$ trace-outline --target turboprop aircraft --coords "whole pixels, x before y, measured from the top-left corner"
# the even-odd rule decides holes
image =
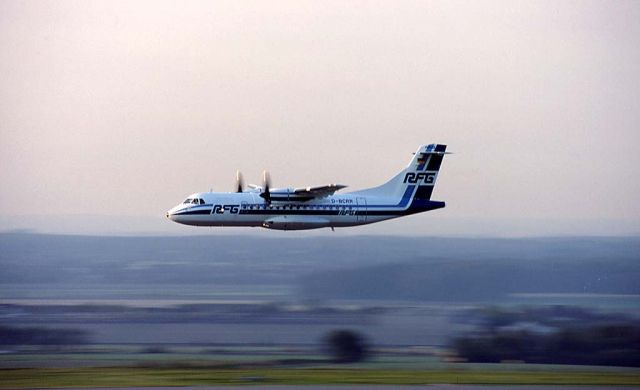
[[[169,210],[166,215],[171,220],[181,224],[197,226],[228,226],[261,227],[280,230],[299,230],[357,226],[446,207],[444,202],[431,200],[431,196],[446,149],[446,145],[439,144],[421,145],[407,167],[387,182],[377,187],[341,194],[335,193],[347,186],[338,184],[300,188],[271,188],[268,172],[263,172],[263,186],[250,185],[250,189],[245,190],[241,174],[237,172],[236,183],[236,192],[203,192],[190,195],[185,201]]]

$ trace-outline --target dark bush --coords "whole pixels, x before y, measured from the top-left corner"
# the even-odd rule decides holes
[[[497,330],[456,338],[451,345],[459,356],[470,362],[498,362],[508,360],[518,360],[530,363],[593,365],[622,366],[640,367],[640,326],[623,324],[615,325],[564,328],[552,334],[541,334],[532,332]]]
[[[332,356],[332,360],[337,363],[349,363],[361,361],[367,357],[368,351],[368,347],[364,337],[356,332],[349,330],[337,330],[329,333],[325,338],[325,342],[328,353]]]

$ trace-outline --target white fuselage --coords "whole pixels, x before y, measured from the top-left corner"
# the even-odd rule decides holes
[[[340,227],[353,226],[376,222],[396,217],[400,215],[367,215],[367,204],[372,202],[370,198],[368,203],[366,197],[348,194],[336,194],[303,202],[297,201],[273,201],[269,203],[259,196],[259,192],[246,192],[242,193],[199,193],[191,195],[190,199],[203,199],[205,204],[182,204],[170,209],[166,216],[176,222],[187,225],[202,226],[236,226],[261,227],[285,230],[297,230],[330,227]],[[388,205],[395,208],[391,203],[379,199],[373,203]],[[374,205],[376,209],[381,209],[380,205]]]
[[[268,190],[268,186],[243,192],[240,185],[239,192],[219,193],[210,192],[196,193],[190,196],[181,204],[174,207],[167,212],[167,217],[177,223],[196,226],[234,226],[261,227],[282,230],[298,230],[355,226],[373,223],[385,220],[444,207],[444,202],[432,201],[431,196],[445,151],[446,145],[433,144],[421,146],[414,155],[408,166],[386,183],[377,187],[338,195],[334,192],[346,186],[333,185],[295,189],[288,188]]]

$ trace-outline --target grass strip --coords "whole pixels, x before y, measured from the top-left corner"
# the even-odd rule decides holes
[[[454,384],[495,384],[514,385],[518,384],[537,385],[640,385],[640,372],[599,372],[595,371],[573,372],[514,371],[448,370],[444,371],[430,370],[383,370],[361,369],[181,369],[156,368],[75,368],[71,369],[0,369],[0,388],[46,388],[178,386],[252,384],[397,384],[413,385],[443,383]]]

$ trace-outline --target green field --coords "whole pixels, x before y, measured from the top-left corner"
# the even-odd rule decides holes
[[[166,386],[226,385],[241,384],[402,384],[411,385],[443,383],[458,384],[497,384],[584,385],[640,385],[640,371],[618,372],[596,371],[569,372],[553,371],[516,371],[450,370],[443,371],[433,370],[402,370],[332,369],[214,369],[200,368],[178,369],[148,368],[75,368],[71,369],[8,369],[0,370],[0,388],[103,387]]]

